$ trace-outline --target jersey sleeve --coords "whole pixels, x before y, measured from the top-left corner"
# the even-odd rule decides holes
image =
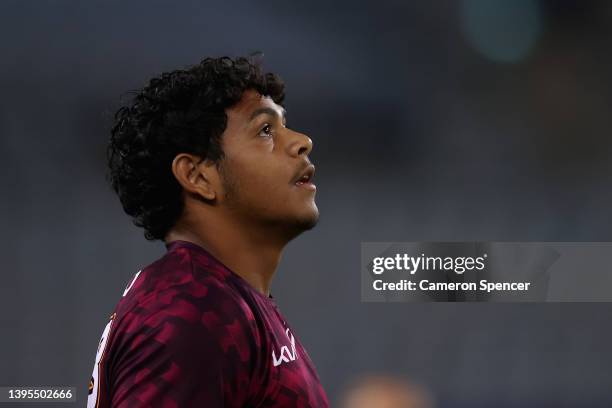
[[[133,313],[128,313],[117,334],[117,353],[109,358],[107,370],[111,405],[118,408],[141,406],[180,407],[240,407],[249,405],[250,387],[255,365],[256,345],[257,337],[254,324],[241,304],[227,295],[207,290],[205,296],[198,297],[169,289],[159,295],[152,310],[146,310],[144,319],[136,315],[137,307]]]

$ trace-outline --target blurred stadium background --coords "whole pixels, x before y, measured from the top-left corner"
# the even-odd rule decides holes
[[[154,74],[195,63],[209,55],[241,55],[263,50],[265,67],[282,75],[288,86],[287,110],[290,126],[307,132],[316,143],[312,158],[317,165],[318,202],[322,215],[319,227],[289,244],[272,291],[315,362],[331,400],[336,401],[346,382],[359,373],[380,372],[403,375],[428,387],[444,407],[537,406],[576,407],[612,407],[611,304],[364,304],[360,302],[359,255],[361,241],[478,240],[537,241],[612,241],[612,78],[612,2],[589,0],[512,1],[486,0],[415,2],[394,0],[285,2],[280,0],[229,2],[164,1],[102,2],[5,0],[0,5],[0,146],[3,170],[0,174],[2,227],[0,305],[0,385],[73,385],[79,387],[79,404],[83,404],[99,336],[128,279],[142,266],[163,254],[162,244],[145,242],[140,230],[132,226],[106,182],[104,155],[112,114],[120,105],[122,92],[139,88]]]

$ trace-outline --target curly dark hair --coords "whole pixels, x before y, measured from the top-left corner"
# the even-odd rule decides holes
[[[190,153],[212,161],[218,165],[223,158],[221,138],[227,124],[225,109],[236,104],[246,90],[253,90],[270,97],[278,104],[282,104],[284,97],[284,84],[276,74],[263,72],[259,63],[252,58],[237,57],[204,58],[199,64],[183,69],[164,73],[150,80],[144,88],[135,92],[135,96],[129,105],[122,107],[116,112],[107,153],[109,170],[108,179],[118,195],[125,212],[132,217],[135,225],[145,228],[144,237],[149,240],[163,239],[182,214],[184,206],[181,187],[171,171],[172,160],[180,153]]]

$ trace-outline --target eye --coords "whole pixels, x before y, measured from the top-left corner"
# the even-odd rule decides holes
[[[270,124],[265,124],[265,126],[260,130],[259,135],[259,136],[264,137],[271,137],[272,135],[272,128]]]

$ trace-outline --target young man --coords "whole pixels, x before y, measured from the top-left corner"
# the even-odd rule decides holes
[[[285,245],[302,232],[316,225],[319,213],[315,202],[314,168],[308,157],[313,145],[310,138],[287,127],[283,106],[284,85],[275,74],[263,74],[259,66],[246,58],[230,58],[207,59],[189,69],[170,72],[155,78],[135,96],[132,104],[118,110],[108,151],[111,182],[127,214],[133,217],[135,224],[144,228],[146,239],[164,241],[168,250],[162,258],[139,271],[127,287],[102,335],[89,388],[88,407],[328,407],[327,399],[310,358],[270,297],[270,285]]]

